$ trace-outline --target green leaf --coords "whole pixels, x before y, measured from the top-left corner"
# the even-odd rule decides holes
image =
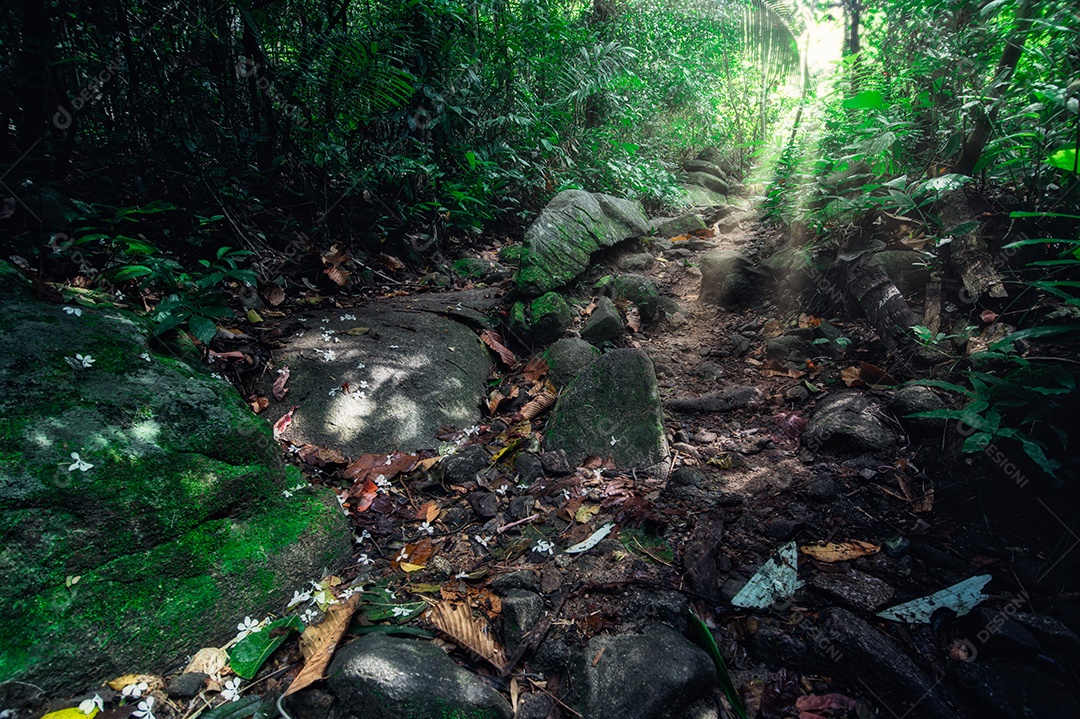
[[[1064,148],[1052,154],[1046,159],[1046,163],[1052,166],[1075,173],[1078,173],[1077,164],[1078,160],[1076,148]]]
[[[213,339],[217,332],[217,327],[213,320],[203,316],[193,314],[189,319],[189,328],[194,336],[200,341],[207,345]]]
[[[245,679],[252,679],[269,656],[288,638],[290,630],[303,631],[304,625],[298,616],[294,615],[270,622],[259,631],[249,634],[239,641],[229,652],[230,666],[237,675]]]
[[[711,657],[716,668],[717,679],[735,714],[742,719],[746,719],[746,712],[728,671],[724,659],[708,626],[691,610],[688,617],[693,641]]]
[[[245,719],[255,713],[262,701],[262,697],[257,695],[245,695],[234,701],[228,701],[201,714],[201,719]]]
[[[867,90],[859,93],[853,97],[844,100],[843,107],[847,109],[866,109],[882,111],[886,109],[882,92],[877,90]]]
[[[1022,339],[1035,338],[1053,336],[1080,331],[1080,324],[1073,324],[1071,325],[1044,325],[1026,329],[1015,332],[998,341],[991,345],[990,349],[996,349]]]
[[[364,592],[362,598],[361,610],[370,622],[393,620],[400,623],[407,622],[419,615],[428,605],[424,602],[408,602],[404,603],[397,601],[388,588],[383,585]]]
[[[123,267],[114,274],[112,278],[113,282],[122,282],[128,280],[153,274],[152,268],[142,265],[129,265]]]

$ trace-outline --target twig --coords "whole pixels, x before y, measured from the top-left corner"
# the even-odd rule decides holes
[[[507,524],[500,527],[496,530],[497,534],[501,534],[510,529],[523,524],[528,523],[540,518],[541,514],[537,513],[527,517]]]
[[[643,552],[648,556],[659,563],[669,567],[674,566],[670,563],[661,559],[650,552],[643,546],[637,538],[633,539],[635,545]]]
[[[672,472],[676,462],[679,456],[679,450],[675,450],[669,467],[668,474]]]
[[[533,687],[546,694],[564,709],[578,717],[582,717],[584,716],[567,705],[544,687],[540,686],[538,682],[532,679],[527,677],[528,680]]]

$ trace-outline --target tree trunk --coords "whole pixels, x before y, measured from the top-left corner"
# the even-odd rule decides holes
[[[999,101],[1008,88],[1028,35],[1035,6],[1033,0],[1022,0],[1016,11],[1016,26],[1003,52],[987,95],[990,107],[989,113],[980,104],[974,107],[975,120],[974,126],[965,140],[958,160],[952,172],[965,175],[972,175],[990,137],[1000,106]]]

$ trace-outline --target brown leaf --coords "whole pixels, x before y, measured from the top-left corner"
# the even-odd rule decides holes
[[[374,478],[380,474],[389,479],[402,472],[411,470],[418,458],[414,455],[410,455],[396,451],[390,454],[370,454],[361,456],[348,465],[344,472],[345,477],[356,480]]]
[[[432,501],[428,501],[422,509],[423,513],[422,518],[429,523],[433,522],[440,515],[440,508]]]
[[[273,435],[275,440],[279,440],[291,423],[293,418],[293,413],[298,406],[292,406],[289,411],[275,422],[273,426]]]
[[[523,370],[523,376],[529,381],[534,383],[539,381],[541,377],[547,375],[548,371],[548,367],[546,362],[541,355],[538,355],[530,360]]]
[[[626,310],[626,323],[628,328],[634,333],[640,332],[641,325],[640,312],[636,307],[631,307]]]
[[[865,384],[861,379],[859,368],[854,366],[850,366],[841,370],[841,379],[847,387],[865,386]]]
[[[164,687],[164,680],[160,677],[153,675],[137,674],[129,674],[114,679],[107,682],[107,686],[117,691],[121,691],[127,686],[133,684],[146,683],[148,686],[147,693],[160,689]]]
[[[487,404],[490,415],[494,416],[497,414],[500,403],[507,398],[498,390],[493,390],[488,400]]]
[[[430,610],[429,618],[436,628],[462,647],[472,652],[490,663],[500,673],[506,664],[505,652],[495,640],[486,621],[474,616],[468,604],[446,601],[441,601]]]
[[[319,467],[324,467],[328,464],[347,464],[348,460],[341,452],[335,449],[322,447],[310,444],[305,444],[298,453],[299,458],[307,464]]]
[[[502,337],[496,332],[485,329],[480,332],[480,337],[484,344],[497,353],[500,359],[506,366],[511,367],[517,364],[517,360],[513,353],[503,343]]]
[[[778,337],[784,333],[784,327],[782,323],[776,320],[768,320],[764,325],[762,331],[762,336],[767,339]]]
[[[324,271],[332,281],[336,283],[339,286],[344,286],[348,279],[350,272],[338,267],[327,267]]]
[[[800,546],[799,551],[819,561],[828,563],[848,560],[875,554],[880,551],[881,546],[857,540],[851,540],[842,542],[830,542],[826,543]]]
[[[541,394],[524,405],[520,411],[523,419],[527,420],[531,420],[556,403],[556,396],[545,389]]]
[[[228,665],[229,661],[227,652],[223,649],[215,647],[206,647],[198,650],[182,673],[204,673],[210,676],[219,676],[222,669]]]
[[[875,365],[865,362],[860,362],[859,369],[861,379],[867,384],[872,386],[881,384],[888,385],[893,385],[897,384],[896,380],[891,377],[887,371]]]
[[[360,594],[353,594],[348,600],[330,606],[323,621],[316,625],[308,626],[300,636],[300,648],[306,663],[283,695],[288,696],[322,679],[336,647],[347,628],[360,600]]]
[[[772,377],[779,376],[793,378],[800,378],[805,376],[806,372],[801,371],[790,368],[776,360],[769,360],[762,365],[761,374],[766,377]]]
[[[399,271],[405,269],[405,264],[398,258],[385,253],[380,253],[376,258],[383,266],[392,271]]]
[[[378,490],[378,486],[370,478],[362,481],[357,481],[348,491],[349,502],[357,512],[363,512],[370,508],[376,498]],[[352,498],[356,498],[357,502],[351,502]]]
[[[273,385],[272,390],[272,394],[277,401],[283,401],[289,390],[285,385],[289,378],[290,374],[290,369],[286,366],[278,370],[278,376]]]
[[[258,288],[261,295],[270,306],[279,306],[285,299],[285,293],[283,288],[277,284],[272,282],[260,282]]]
[[[250,405],[254,413],[258,414],[265,410],[269,404],[269,399],[264,396],[257,396],[251,400]]]

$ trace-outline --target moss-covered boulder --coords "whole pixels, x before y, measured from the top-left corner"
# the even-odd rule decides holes
[[[594,360],[600,355],[600,351],[585,340],[570,337],[561,339],[553,344],[544,352],[543,356],[548,366],[549,376],[557,387],[563,387],[567,385]]]
[[[694,212],[689,212],[673,218],[663,218],[653,221],[653,226],[660,237],[665,238],[671,238],[691,233],[697,230],[704,230],[706,226],[700,215]]]
[[[611,457],[619,468],[647,469],[666,461],[668,452],[659,393],[653,365],[647,354],[640,349],[621,349],[608,352],[591,363],[564,391],[557,402],[547,426],[544,445],[545,450],[564,450],[570,462],[576,465],[589,456]]]
[[[659,300],[660,296],[658,287],[654,281],[639,274],[627,274],[615,278],[613,282],[613,288],[616,298],[626,300],[635,304],[640,310],[641,318],[647,322],[652,322],[658,318],[660,309]]]
[[[617,344],[621,339],[625,330],[625,325],[617,307],[609,297],[603,296],[597,300],[596,305],[589,319],[581,330],[581,337],[594,345]]]
[[[464,279],[479,281],[496,281],[507,278],[509,274],[506,268],[497,262],[474,257],[463,257],[454,261],[451,265],[453,272]]]
[[[574,312],[562,296],[554,292],[548,292],[526,304],[519,301],[510,308],[510,330],[521,340],[545,344],[558,340],[573,323]]]
[[[28,284],[9,265],[0,264],[0,465],[0,605],[0,678],[31,682],[48,692],[73,691],[80,685],[127,673],[158,671],[203,646],[222,644],[243,618],[281,610],[294,589],[346,557],[351,546],[348,528],[332,494],[307,487],[296,469],[285,470],[267,423],[252,414],[228,384],[203,368],[149,349],[147,328],[139,318],[119,310],[44,303],[32,297]]]
[[[569,283],[587,268],[592,254],[602,248],[610,247],[626,239],[646,235],[649,231],[648,220],[639,203],[581,190],[564,190],[553,198],[526,232],[516,282],[517,291],[527,297],[535,297]]]

